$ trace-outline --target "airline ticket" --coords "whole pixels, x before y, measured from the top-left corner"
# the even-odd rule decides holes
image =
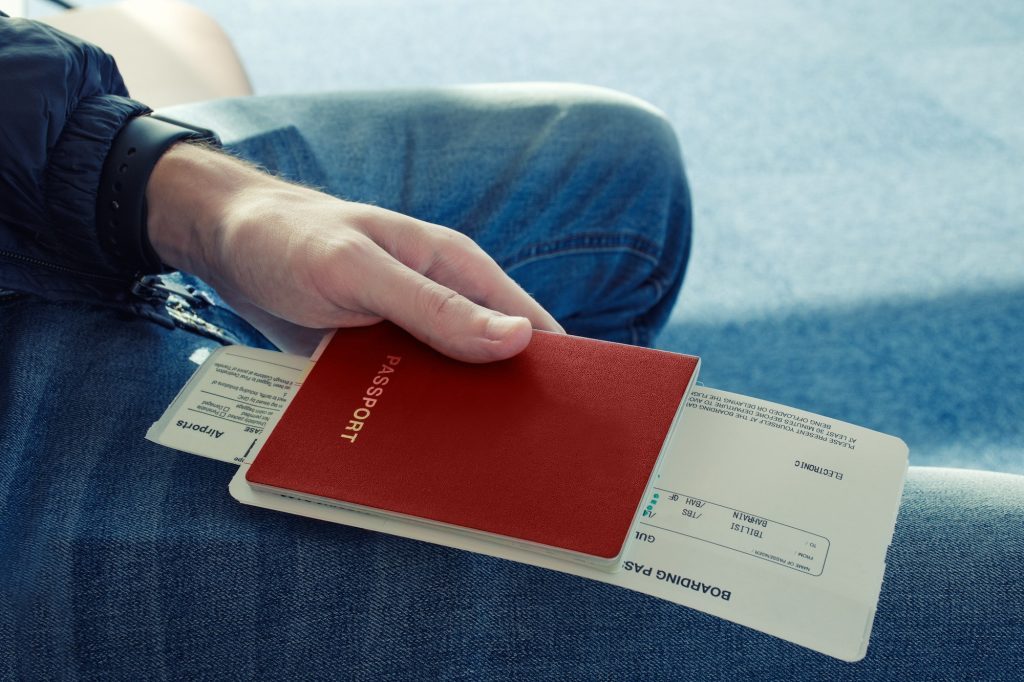
[[[898,438],[789,407],[703,386],[692,389],[653,487],[638,516],[621,571],[613,573],[435,527],[327,506],[252,488],[245,479],[245,471],[313,365],[312,359],[233,345],[216,351],[207,359],[147,435],[150,440],[180,450],[239,465],[228,489],[237,500],[249,504],[434,543],[556,570],[642,592],[744,625],[842,660],[857,661],[866,654],[908,463],[908,448]]]

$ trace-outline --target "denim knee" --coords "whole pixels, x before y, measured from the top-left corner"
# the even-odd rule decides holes
[[[558,188],[558,216],[544,212],[552,228],[542,241],[534,241],[504,265],[518,278],[523,278],[573,333],[647,345],[668,318],[682,282],[690,250],[692,217],[690,195],[679,145],[670,123],[660,111],[640,99],[603,88],[573,85],[558,87],[551,97],[556,114],[544,136],[547,145],[563,156],[560,176],[550,175]]]

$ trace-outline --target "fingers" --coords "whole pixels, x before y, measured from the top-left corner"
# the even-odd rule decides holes
[[[386,222],[376,222],[371,228],[370,235],[397,259],[416,271],[479,304],[508,315],[526,317],[535,328],[564,334],[564,329],[545,309],[502,270],[500,266],[469,237],[453,230],[398,214],[391,214]]]
[[[380,278],[377,285],[365,291],[367,308],[394,322],[437,350],[451,357],[468,362],[489,362],[508,358],[522,351],[529,343],[532,333],[531,321],[525,317],[505,315],[477,304],[453,290],[393,260],[376,275]]]
[[[444,248],[438,250],[433,264],[425,274],[432,279],[461,293],[472,300],[491,309],[528,318],[535,328],[561,333],[565,331],[555,318],[504,271],[492,258],[470,239],[460,235],[464,240],[454,244],[447,242],[443,244]]]

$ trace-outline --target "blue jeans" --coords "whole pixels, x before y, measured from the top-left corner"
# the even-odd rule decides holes
[[[226,492],[231,466],[167,450],[143,440],[143,435],[195,368],[193,353],[216,343],[188,329],[168,329],[90,301],[56,304],[18,295],[0,300],[0,679],[17,679],[582,679],[795,678],[818,679],[1009,679],[1024,669],[1021,570],[1024,558],[1024,478],[1005,475],[921,469],[911,471],[868,658],[851,666],[665,601],[542,569],[239,505]],[[666,319],[681,283],[689,247],[690,201],[675,138],[662,117],[634,100],[591,88],[509,86],[417,92],[251,99],[186,106],[167,113],[218,129],[232,149],[276,172],[350,199],[370,202],[468,232],[574,333],[647,344]],[[266,345],[265,340],[229,310],[213,307],[198,312],[244,344]]]

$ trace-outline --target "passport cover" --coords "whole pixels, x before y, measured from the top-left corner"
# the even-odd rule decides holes
[[[368,327],[336,331],[245,475],[251,484],[310,499],[451,526],[533,546],[606,561],[619,559],[671,429],[700,365],[697,357],[535,330],[529,347],[515,358],[490,364],[467,364],[443,356],[388,321]]]

